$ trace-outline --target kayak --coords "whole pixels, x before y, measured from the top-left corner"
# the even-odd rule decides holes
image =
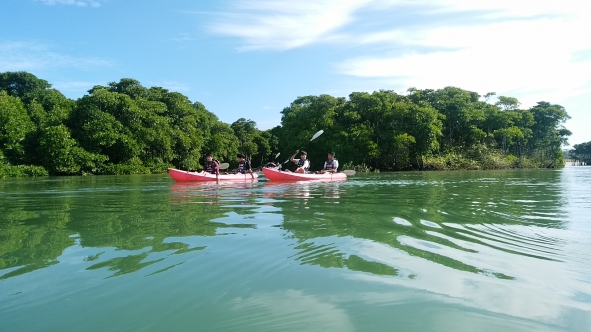
[[[262,171],[267,178],[272,181],[315,181],[313,180],[321,181],[339,181],[346,180],[347,175],[343,173],[335,173],[313,174],[307,174],[290,172],[277,170],[272,168],[263,168]]]
[[[169,168],[168,173],[171,177],[173,179],[178,182],[203,181],[216,181],[216,175],[214,174],[203,172],[193,172],[185,171]],[[219,174],[219,181],[250,181],[257,180],[259,174],[253,173],[254,179],[252,178],[251,174]]]

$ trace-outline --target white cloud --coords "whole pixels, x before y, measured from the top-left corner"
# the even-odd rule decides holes
[[[335,73],[343,75],[332,85],[331,90],[368,91],[384,88],[403,91],[410,87],[439,89],[450,85],[482,93],[492,92],[518,98],[524,107],[529,107],[540,101],[567,104],[574,99],[591,95],[591,19],[591,2],[584,0],[551,1],[547,0],[438,0],[363,0],[331,1],[302,0],[295,3],[288,1],[244,0],[230,5],[228,10],[216,14],[214,23],[209,26],[211,32],[238,38],[241,51],[264,50],[282,51],[322,44],[332,44]],[[579,122],[591,121],[591,116],[581,104],[569,103],[577,106],[566,110]],[[572,142],[591,139],[591,134],[584,137],[574,132]]]
[[[559,2],[548,0],[522,0],[518,1],[510,0],[484,0],[480,1],[466,0],[440,0],[436,2],[429,0],[384,0],[372,2],[372,7],[385,9],[394,7],[409,6],[420,8],[424,13],[461,12],[480,12],[486,16],[493,17],[505,17],[510,16],[529,17],[533,17],[550,13],[558,14],[563,13],[571,13],[573,7],[583,8],[588,2],[585,0],[567,0]]]
[[[97,0],[36,0],[48,5],[72,5],[82,7],[100,7],[101,5],[101,1]]]
[[[228,10],[214,14],[216,18],[209,27],[211,32],[223,35],[242,38],[242,50],[262,49],[285,50],[323,42],[356,43],[358,39],[378,38],[374,41],[393,42],[408,39],[408,33],[413,31],[404,28],[394,32],[388,31],[376,31],[372,34],[355,33],[348,35],[338,34],[339,29],[349,27],[355,28],[355,23],[367,25],[382,23],[391,26],[399,25],[395,18],[389,17],[377,23],[373,15],[368,19],[363,20],[362,12],[402,14],[419,12],[426,18],[420,25],[431,26],[438,23],[436,15],[455,13],[485,19],[482,25],[486,25],[492,20],[504,20],[533,19],[543,17],[551,17],[572,18],[579,15],[579,22],[585,21],[585,10],[580,10],[588,7],[587,0],[566,0],[561,2],[541,0],[485,0],[481,1],[463,0],[442,0],[435,2],[427,0],[302,0],[295,3],[289,1],[251,0],[242,0],[231,4]]]
[[[587,0],[546,1],[532,0],[491,0],[483,1],[461,0],[441,0],[436,3],[426,0],[396,0],[300,1],[296,4],[289,2],[247,0],[233,5],[229,11],[218,15],[218,20],[210,27],[212,32],[242,38],[241,50],[269,49],[284,50],[320,43],[345,44],[352,54],[363,54],[371,44],[382,51],[378,54],[350,56],[336,65],[337,73],[365,79],[373,79],[396,88],[439,88],[452,85],[482,93],[493,91],[502,94],[511,94],[519,98],[525,106],[541,100],[557,102],[589,92],[591,62],[580,59],[582,54],[591,49],[591,17]],[[425,24],[415,25],[398,23],[383,13],[418,15]],[[477,18],[468,23],[464,20],[439,20],[443,14]],[[366,31],[368,24],[375,27],[373,31]]]
[[[338,0],[294,1],[275,1],[265,0],[261,1],[245,0],[234,3],[230,11],[218,14],[216,22],[209,26],[212,33],[242,38],[243,42],[242,50],[266,49],[281,50],[291,49],[318,42],[331,32],[352,22],[353,20],[352,14],[358,9],[373,1],[370,0]]]
[[[106,67],[112,65],[110,61],[89,57],[77,57],[66,55],[52,51],[52,48],[44,44],[33,43],[29,42],[0,42],[0,72],[9,71],[23,71],[34,72],[44,70],[60,68],[68,68],[89,69],[99,67]]]
[[[439,27],[407,31],[403,28],[391,31],[365,35],[358,39],[359,44],[390,42],[403,46],[405,51],[394,55],[365,56],[349,59],[338,65],[338,72],[359,77],[375,77],[388,78],[399,85],[423,88],[438,88],[449,85],[470,89],[483,93],[490,91],[515,93],[522,96],[524,104],[545,99],[557,102],[589,92],[591,72],[591,61],[575,61],[575,53],[591,48],[591,40],[585,31],[591,31],[591,25],[587,19],[573,14],[573,16],[488,22],[480,25]],[[428,52],[419,52],[419,47],[439,48],[439,50]]]

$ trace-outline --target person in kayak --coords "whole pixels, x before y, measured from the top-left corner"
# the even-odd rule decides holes
[[[236,175],[237,174],[243,174],[250,173],[252,178],[253,179],[254,179],[254,175],[253,175],[251,166],[249,161],[246,160],[244,155],[243,154],[239,154],[237,155],[238,163],[238,167]]]
[[[206,161],[204,165],[204,172],[217,175],[216,176],[216,181],[219,185],[219,162],[215,160],[213,160],[213,155],[210,153],[206,155]]]
[[[310,163],[307,159],[307,154],[305,151],[301,151],[300,155],[300,159],[295,159],[295,157],[300,151],[299,149],[291,156],[290,161],[293,162],[297,164],[297,169],[294,171],[297,173],[304,173],[302,174],[308,173],[309,167],[310,167]],[[290,170],[285,170],[288,171]]]
[[[324,162],[324,167],[321,171],[317,172],[321,174],[328,173],[333,173],[337,172],[338,166],[338,160],[334,158],[335,152],[333,151],[329,151],[328,154],[328,160]]]
[[[272,168],[280,170],[281,169],[281,165],[274,162],[269,162],[264,165],[260,167],[260,170],[262,170],[262,168]]]

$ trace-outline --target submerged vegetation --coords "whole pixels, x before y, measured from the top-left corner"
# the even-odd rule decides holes
[[[266,131],[259,130],[254,121],[242,118],[229,125],[221,121],[200,102],[192,102],[184,95],[159,87],[145,88],[136,80],[127,78],[101,86],[95,86],[84,96],[76,100],[68,99],[46,81],[26,72],[0,72],[0,177],[96,174],[140,174],[165,172],[168,167],[192,170],[200,169],[204,154],[211,152],[222,162],[234,163],[237,152],[245,153],[255,166],[270,160],[278,152],[290,154],[320,130],[324,130],[322,137],[311,143],[307,153],[313,168],[320,168],[328,150],[334,150],[342,164],[363,172],[385,170],[429,170],[563,167],[562,147],[571,133],[562,126],[569,117],[562,106],[545,102],[528,109],[520,109],[520,104],[516,98],[500,96],[495,104],[487,102],[494,93],[484,95],[454,87],[432,90],[409,89],[403,96],[387,89],[371,93],[353,92],[346,98],[325,95],[299,97],[282,111],[281,125]]]

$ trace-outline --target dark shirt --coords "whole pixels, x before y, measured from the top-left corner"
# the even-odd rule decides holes
[[[240,161],[238,164],[238,173],[240,173],[244,174],[248,172],[251,168],[250,164],[248,161],[244,160],[245,161]]]
[[[208,173],[215,174],[219,175],[219,165],[217,161],[213,161],[213,159],[211,162],[207,161],[206,162],[204,166],[204,171]]]

